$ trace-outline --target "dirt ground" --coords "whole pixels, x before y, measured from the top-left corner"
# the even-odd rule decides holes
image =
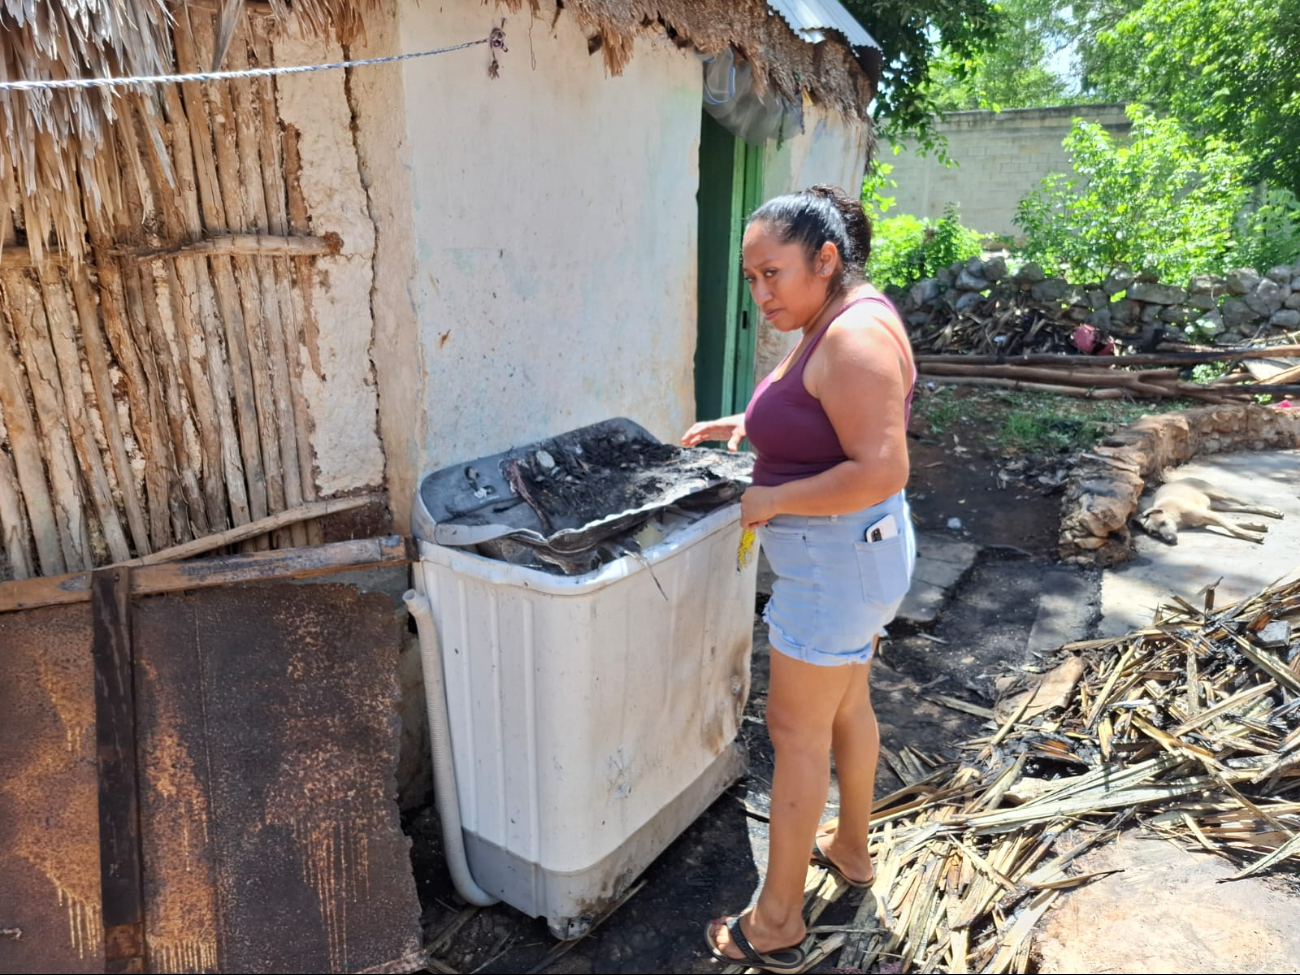
[[[559,955],[543,921],[527,918],[504,905],[474,912],[463,910],[453,893],[443,860],[435,813],[428,809],[408,823],[428,934],[438,963],[455,972],[639,973],[716,971],[701,937],[707,920],[745,908],[755,892],[766,863],[766,824],[773,753],[763,725],[769,660],[765,632],[756,615],[753,685],[743,730],[750,752],[750,775],[721,798],[650,867],[639,891],[594,932]],[[885,641],[873,675],[877,710],[887,751],[908,743],[930,754],[951,755],[955,744],[978,730],[978,718],[923,700],[924,690],[941,686],[943,694],[989,703],[994,677],[1025,662],[1025,640],[1033,622],[1036,591],[1054,553],[1059,495],[1042,484],[998,481],[997,471],[1006,461],[999,453],[975,448],[978,418],[971,417],[940,437],[917,428],[911,439],[913,474],[909,489],[919,530],[945,532],[983,547],[983,555],[960,585],[962,612],[946,611],[926,633],[909,633],[901,626]],[[858,901],[846,896],[821,919],[825,925],[849,921]],[[877,781],[881,795],[900,786],[885,759]],[[835,815],[837,798],[833,788],[827,815]],[[961,529],[948,529],[949,518],[961,518]]]
[[[1058,455],[1009,458],[1005,448],[984,435],[981,415],[955,416],[940,433],[930,423],[914,420],[911,440],[912,478],[908,489],[919,531],[974,543],[980,553],[932,624],[894,625],[873,668],[874,701],[881,726],[884,753],[877,781],[878,795],[893,791],[902,784],[890,769],[890,753],[907,744],[929,755],[955,757],[958,743],[981,732],[980,719],[932,701],[930,691],[984,705],[993,702],[995,678],[1034,663],[1043,621],[1044,592],[1071,605],[1067,634],[1051,644],[1093,636],[1099,617],[1101,574],[1055,562],[1061,468],[1069,459]],[[637,893],[585,939],[558,947],[541,922],[502,906],[468,912],[456,901],[442,860],[435,813],[426,810],[410,823],[418,883],[437,971],[586,973],[717,972],[702,937],[707,920],[749,905],[767,863],[766,818],[773,756],[764,726],[769,648],[756,614],[752,689],[743,730],[750,752],[750,775],[722,797],[649,868]],[[859,904],[857,896],[845,896],[820,919],[823,926],[847,923]],[[1066,922],[1048,933],[1054,943],[1075,941],[1089,924]],[[1107,964],[1090,966],[1078,959],[1043,971],[1133,970]],[[1160,952],[1155,948],[1143,958],[1160,969]],[[835,815],[837,799],[833,785],[826,816]],[[1267,971],[1248,962],[1242,970]],[[815,971],[836,971],[828,964]]]

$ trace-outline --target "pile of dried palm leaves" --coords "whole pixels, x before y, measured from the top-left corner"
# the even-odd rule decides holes
[[[1120,638],[1085,642],[1062,647],[1058,663],[1028,686],[1007,687],[998,709],[987,709],[948,697],[940,702],[988,718],[990,734],[968,742],[958,765],[943,765],[911,748],[886,758],[907,784],[880,804],[872,830],[877,881],[849,926],[819,927],[820,916],[847,888],[818,868],[809,869],[810,970],[838,951],[840,971],[887,970],[907,972],[1027,972],[1036,924],[1062,893],[1100,875],[1070,871],[1078,855],[1116,836],[1126,823],[1137,821],[1170,837],[1230,857],[1242,865],[1234,880],[1300,857],[1300,639],[1291,638],[1292,620],[1300,620],[1300,580],[1278,585],[1216,614],[1210,592],[1204,611],[1177,599],[1151,627]]]

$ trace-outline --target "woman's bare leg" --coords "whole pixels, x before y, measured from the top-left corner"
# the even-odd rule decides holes
[[[873,876],[873,869],[867,846],[880,744],[878,725],[870,699],[870,663],[851,666],[852,677],[834,718],[832,729],[832,744],[840,796],[840,814],[833,830],[819,840],[822,851],[853,881],[866,882]]]
[[[767,726],[776,753],[771,799],[770,839],[768,868],[756,906],[743,920],[743,932],[757,951],[765,952],[800,942],[807,930],[802,914],[804,887],[812,846],[829,791],[830,757],[833,729],[842,700],[862,668],[853,666],[817,666],[771,651],[771,676],[767,707]],[[714,932],[715,941],[725,951],[730,940],[725,928]]]

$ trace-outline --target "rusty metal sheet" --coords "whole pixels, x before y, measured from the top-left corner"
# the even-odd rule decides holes
[[[396,673],[401,630],[391,599],[343,585],[282,584],[149,598],[135,604],[135,649],[139,667],[148,675],[140,701],[147,904],[152,971],[290,972],[354,972],[386,965],[421,949],[419,913],[406,838],[400,830],[395,779],[399,732]],[[197,877],[182,870],[181,863],[197,865]]]
[[[396,671],[401,632],[391,599],[338,584],[300,586],[281,584],[137,599],[133,611],[148,967],[153,972],[408,971],[422,966],[419,908],[395,799],[395,770],[399,745]],[[101,971],[93,685],[88,608],[80,606],[0,616],[0,714],[34,744],[0,756],[0,822],[20,822],[18,852],[0,846],[0,925],[25,927],[22,942],[0,941],[0,972]],[[10,921],[7,911],[24,900],[23,890],[39,895],[39,919]]]
[[[21,975],[51,972],[83,973],[103,972],[99,850],[94,675],[91,653],[91,616],[89,604],[0,615],[0,789],[0,928],[19,928],[21,938],[0,938],[0,971]]]

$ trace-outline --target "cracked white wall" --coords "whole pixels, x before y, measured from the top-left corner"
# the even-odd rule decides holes
[[[696,325],[696,192],[702,75],[698,57],[663,40],[641,39],[623,75],[610,77],[570,13],[509,16],[500,79],[489,80],[484,47],[403,64],[418,273],[413,287],[421,330],[419,347],[404,354],[424,356],[423,406],[428,415],[418,452],[425,471],[614,416],[627,415],[663,438],[678,436],[693,412],[693,360]],[[497,8],[475,2],[400,4],[401,44],[409,52],[485,36]]]
[[[342,254],[318,260],[313,298],[321,371],[306,370],[320,488],[326,492],[386,481],[398,529],[405,530],[418,477],[432,469],[613,416],[628,415],[662,438],[674,438],[692,418],[697,306],[696,253],[701,71],[699,57],[662,39],[641,38],[622,77],[610,77],[571,16],[548,4],[538,17],[510,16],[499,80],[487,78],[488,49],[481,47],[398,64],[285,78],[279,82],[281,120],[301,132],[302,182],[316,233],[338,232],[345,242]],[[366,42],[346,51],[352,58],[436,48],[483,36],[499,12],[474,0],[449,0],[440,4],[380,0],[366,21]],[[806,132],[767,152],[767,195],[821,181],[859,186],[866,153],[865,128],[809,105]],[[276,50],[281,64],[339,58],[338,48],[286,40]],[[757,367],[769,368],[782,349],[761,333]]]
[[[310,321],[303,324],[305,343],[303,386],[311,415],[317,488],[324,495],[384,482],[384,458],[377,425],[377,393],[370,355],[373,335],[371,301],[375,233],[359,171],[347,91],[348,76],[342,71],[325,71],[302,75],[281,76],[277,83],[280,122],[298,131],[301,162],[300,179],[314,234],[337,233],[344,243],[338,255],[315,259]],[[276,63],[288,65],[340,60],[343,54],[336,45],[288,39],[275,44]]]

